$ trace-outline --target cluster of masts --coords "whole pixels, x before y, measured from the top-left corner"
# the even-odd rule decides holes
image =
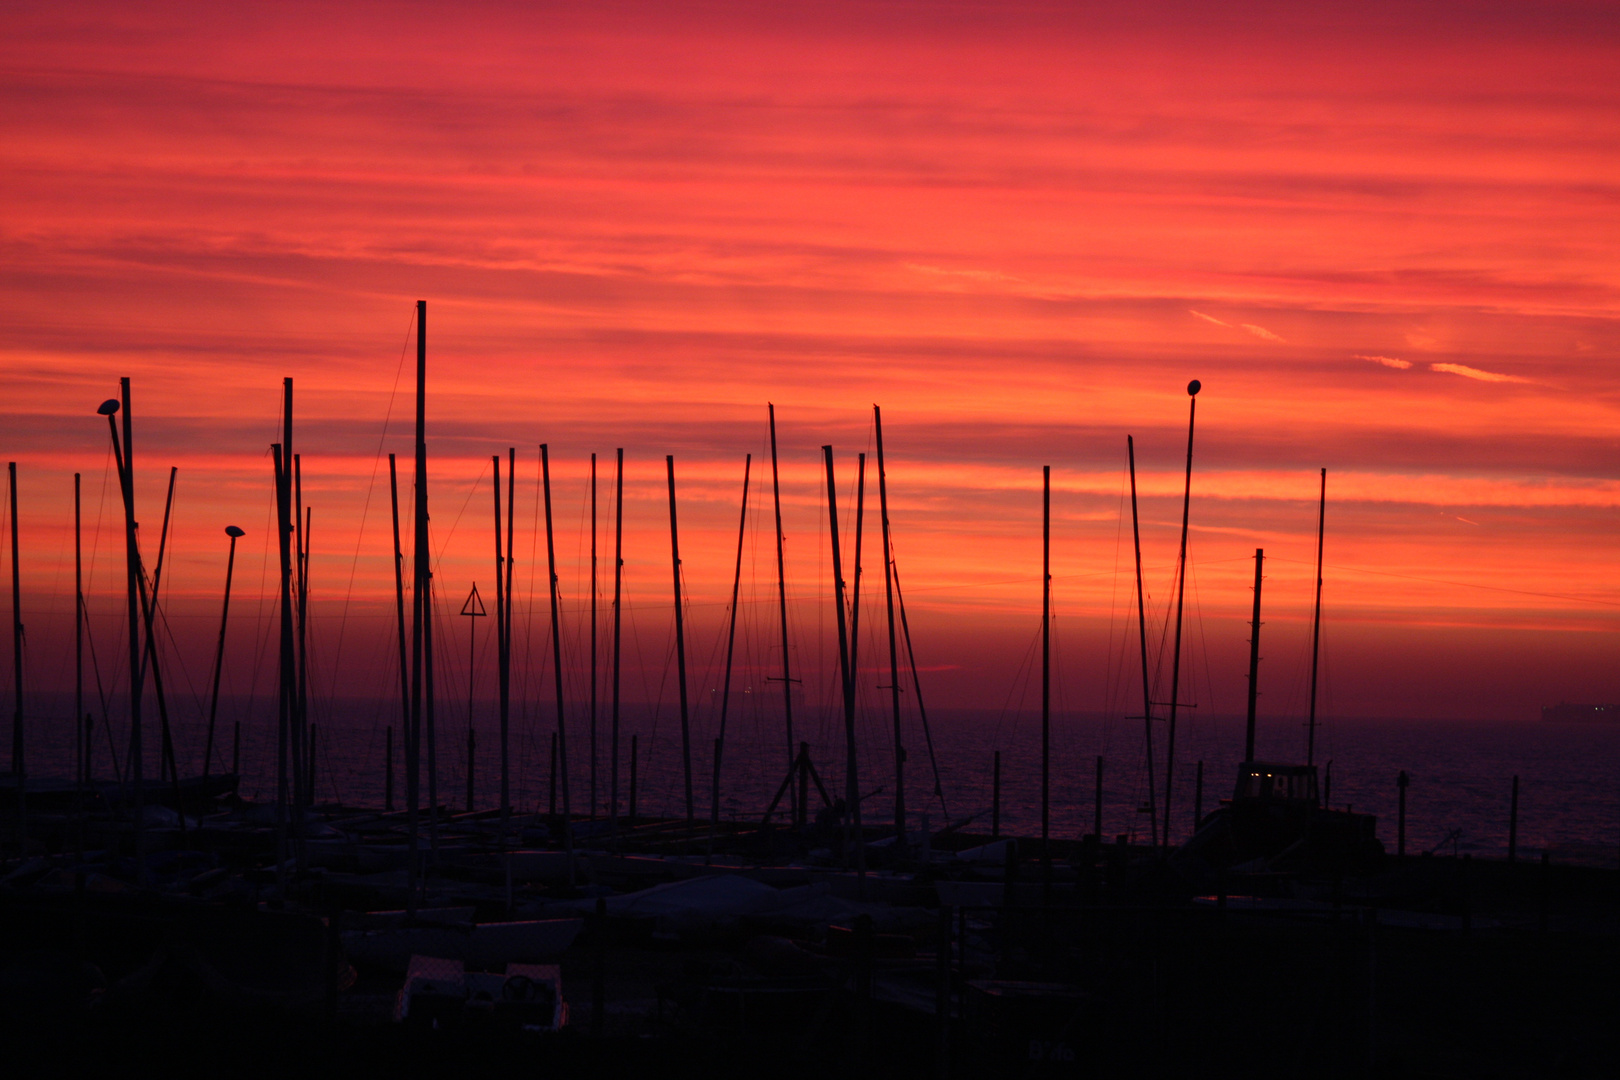
[[[293,379],[284,379],[282,441],[272,445],[277,519],[279,636],[276,804],[279,866],[284,875],[300,845],[301,823],[314,800],[314,730],[308,721],[307,619],[309,538],[313,511],[303,505],[300,456],[293,449]],[[438,807],[426,438],[426,302],[418,301],[411,608],[408,619],[396,458],[389,453],[397,635],[411,873],[417,874],[424,756],[428,806]],[[129,782],[138,854],[143,849],[143,690],[149,670],[158,709],[162,747],[159,781],[173,784],[178,805],[180,780],[153,630],[174,490],[172,468],[156,565],[148,579],[139,548],[134,505],[134,457],[129,378],[125,377],[119,398],[106,400],[97,411],[107,418],[124,510],[129,657]],[[1199,381],[1189,382],[1189,425],[1168,703],[1152,701],[1133,438],[1127,437],[1135,561],[1150,834],[1154,844],[1169,844],[1182,637],[1194,427]],[[856,750],[856,682],[867,455],[858,454],[853,579],[847,586],[843,575],[833,447],[823,446],[840,669],[846,758],[844,804],[835,807],[850,838],[863,836]],[[903,640],[942,811],[944,800],[893,551],[880,408],[873,406],[874,421],[893,730],[894,828],[898,843],[906,837],[899,644]],[[504,505],[500,454],[492,455],[501,822],[504,834],[511,813],[510,734],[515,448],[508,448]],[[792,686],[774,404],[768,407],[775,524],[783,696],[788,772],[765,819],[797,781],[794,822],[803,827],[809,780],[832,803],[809,760],[808,745],[794,742]],[[616,831],[620,807],[623,448],[616,452],[607,814]],[[555,754],[564,822],[572,816],[561,644],[560,606],[547,444],[540,445],[556,709]],[[674,457],[666,456],[685,814],[688,824],[696,820]],[[1041,834],[1044,850],[1049,842],[1051,673],[1050,466],[1043,468]],[[746,457],[717,735],[714,741],[710,822],[717,829],[752,455]],[[83,651],[87,615],[82,582],[80,474],[75,473],[76,685],[76,780],[89,784],[90,727],[83,700]],[[12,762],[20,799],[25,775],[20,601],[17,554],[16,465],[10,464],[15,686]],[[597,461],[591,454],[591,597],[590,806],[597,802]],[[202,778],[205,785],[214,762],[219,690],[237,539],[245,533],[233,524],[213,673]],[[1245,762],[1254,760],[1263,549],[1256,549]],[[1314,764],[1326,469],[1322,469],[1307,764]],[[1162,832],[1155,789],[1153,724],[1156,707],[1167,709]],[[472,688],[469,684],[468,787],[472,799]],[[475,586],[461,614],[486,615]],[[437,849],[437,813],[429,816],[428,843]],[[847,845],[862,870],[861,842]],[[387,801],[392,810],[392,751]],[[572,849],[572,829],[563,828],[564,843]],[[631,737],[632,793],[636,749]]]

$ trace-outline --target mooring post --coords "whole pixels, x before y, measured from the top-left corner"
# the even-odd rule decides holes
[[[394,771],[393,728],[389,724],[385,729],[385,812],[391,813],[394,809]]]
[[[1094,810],[1093,833],[1098,839],[1098,843],[1101,844],[1102,830],[1103,798],[1103,780],[1105,760],[1100,754],[1096,759],[1095,783],[1094,792]]]
[[[308,729],[308,741],[307,788],[306,805],[313,805],[315,800],[316,774],[316,751],[317,725],[312,723]]]
[[[476,743],[475,729],[469,724],[467,732],[466,798],[467,811],[471,813],[474,808],[475,796],[475,765]]]
[[[1397,777],[1398,797],[1397,840],[1397,858],[1404,858],[1405,854],[1406,822],[1406,794],[1409,783],[1409,777],[1405,770],[1401,770]]]
[[[1508,840],[1508,863],[1516,863],[1518,804],[1519,806],[1519,775],[1514,775],[1512,780]]]
[[[999,839],[1000,835],[1001,758],[1001,754],[999,750],[994,752],[993,763],[992,816],[992,839]]]
[[[241,725],[239,720],[233,722],[233,737],[232,770],[233,775],[240,777],[240,743]],[[87,715],[87,725],[90,720]]]

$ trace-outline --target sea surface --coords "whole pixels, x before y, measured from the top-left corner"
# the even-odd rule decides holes
[[[1620,725],[1330,718],[1318,727],[1315,757],[1331,804],[1377,815],[1379,836],[1395,850],[1398,773],[1408,772],[1406,850],[1506,855],[1513,777],[1519,777],[1519,856],[1610,867],[1620,864]],[[994,755],[1001,753],[1000,825],[1004,834],[1040,835],[1041,723],[1038,715],[940,709],[928,716],[933,755],[915,713],[904,715],[906,817],[911,829],[970,820],[969,832],[989,832],[992,822]],[[1142,721],[1060,714],[1050,721],[1050,831],[1070,838],[1094,830],[1098,756],[1102,757],[1102,834],[1146,841],[1150,827]],[[349,701],[314,707],[318,800],[381,806],[386,785],[386,728],[395,728],[395,805],[404,806],[404,770],[398,701]],[[720,814],[730,821],[760,816],[788,773],[789,750],[779,698],[768,707],[742,695],[729,711],[721,776]],[[1243,718],[1178,720],[1169,819],[1172,839],[1184,839],[1193,827],[1195,803],[1207,812],[1231,792],[1243,747]],[[638,736],[638,813],[679,817],[687,810],[680,713],[667,706],[621,708],[618,792],[621,812],[629,801],[629,738]],[[277,759],[274,701],[222,702],[213,772],[229,767],[238,720],[243,795],[268,800],[275,790]],[[513,803],[524,811],[549,806],[555,705],[514,704],[509,738]],[[596,720],[594,801],[589,711],[571,706],[565,733],[569,803],[577,813],[607,813],[611,790],[612,722],[604,703]],[[858,777],[866,822],[892,823],[895,784],[892,717],[873,707],[857,717]],[[466,807],[467,704],[440,707],[435,725],[438,801],[459,810]],[[793,738],[807,741],[816,771],[834,798],[845,791],[845,739],[841,712],[799,707]],[[29,774],[71,777],[74,751],[69,702],[27,721]],[[701,818],[710,814],[717,710],[706,701],[689,718],[693,811]],[[498,805],[499,727],[493,702],[475,706],[474,807]],[[1262,720],[1257,733],[1257,758],[1302,763],[1307,733],[1298,720]],[[92,769],[98,779],[113,780],[112,743],[121,769],[127,767],[127,720],[113,716],[111,741],[98,720],[93,734]],[[200,772],[206,722],[193,711],[172,721],[182,775]],[[1167,722],[1153,723],[1155,814],[1163,821]],[[144,725],[146,777],[156,775],[159,732],[155,717]]]

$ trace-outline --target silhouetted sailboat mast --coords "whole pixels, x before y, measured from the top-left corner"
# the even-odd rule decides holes
[[[618,773],[620,754],[620,682],[622,613],[621,609],[622,585],[623,449],[616,449],[615,498],[614,584],[610,701],[611,717],[610,816],[613,829],[617,831],[618,797]]]
[[[142,711],[140,587],[140,567],[133,484],[133,451],[129,377],[120,380],[120,399],[109,399],[99,407],[98,413],[108,418],[125,517],[125,531],[130,721],[128,772],[132,794],[134,827],[138,873],[145,880],[144,768],[142,740]],[[122,433],[115,417],[121,410],[122,414]],[[284,843],[279,858],[285,860]]]
[[[562,801],[563,831],[567,850],[572,854],[573,838],[566,732],[565,709],[560,632],[560,598],[555,554],[548,445],[540,443],[544,510],[545,514],[553,662],[556,705],[557,763]]]
[[[1325,534],[1325,497],[1326,469],[1322,466],[1320,491],[1315,595],[1313,621],[1311,674],[1307,750],[1307,765],[1314,765],[1314,746],[1316,725],[1322,590],[1323,582],[1323,553]]]
[[[495,539],[498,692],[499,704],[500,805],[503,843],[510,814],[510,777],[509,754],[511,643],[512,631],[511,624],[514,502],[515,498],[515,447],[508,447],[507,495],[504,526],[506,532],[504,548],[502,541],[503,528],[499,454],[492,456]]]
[[[1157,809],[1154,785],[1155,763],[1153,750],[1152,707],[1147,647],[1147,627],[1145,617],[1145,602],[1133,436],[1127,435],[1127,441],[1130,481],[1140,653],[1147,782],[1147,805],[1149,813],[1150,844],[1156,847],[1158,843]]]
[[[1262,547],[1255,550],[1255,575],[1253,589],[1253,607],[1251,630],[1244,763],[1255,761],[1255,733],[1257,709],[1262,590],[1264,554]]]
[[[414,775],[410,764],[413,729],[410,680],[410,667],[407,654],[407,634],[405,613],[403,573],[404,559],[401,543],[396,456],[389,453],[389,467],[394,573],[396,588],[396,619],[402,715],[401,739],[407,762],[407,810],[412,840],[411,856],[414,867],[415,839],[415,812]],[[390,746],[388,769],[390,797],[393,762]],[[391,797],[385,809],[392,811]]]
[[[674,622],[678,677],[679,711],[681,730],[686,822],[690,825],[694,820],[694,807],[685,647],[682,577],[678,538],[674,462],[673,455],[666,455],[674,600]]]
[[[24,719],[23,623],[21,618],[17,481],[16,462],[8,463],[10,513],[11,582],[12,588],[14,687],[14,708],[11,751],[11,770],[17,779],[19,802],[23,799],[25,770]],[[19,828],[24,826],[26,815],[19,817]]]
[[[1041,853],[1043,872],[1043,887],[1049,898],[1052,874],[1050,847],[1050,735],[1051,724],[1050,661],[1050,623],[1051,601],[1050,545],[1050,466],[1043,466],[1042,520],[1043,559],[1041,633],[1042,664],[1041,707]]]
[[[822,447],[826,476],[830,536],[844,717],[846,760],[845,794],[846,810],[846,859],[850,854],[851,846],[858,866],[864,875],[864,846],[862,834],[855,725],[855,711],[854,654],[845,609],[845,585],[842,573],[833,450],[829,444]]]
[[[426,624],[431,612],[427,605],[430,564],[428,525],[427,457],[425,444],[426,318],[426,301],[417,301],[417,360],[413,516],[413,569],[410,716],[410,731],[407,740],[407,791],[410,849],[411,911],[421,879],[420,850],[420,798],[425,668],[430,662],[430,632]]]
[[[787,607],[785,587],[784,538],[782,524],[778,461],[774,404],[768,403],[768,416],[771,452],[773,494],[782,660],[782,681],[784,693],[784,714],[786,745],[790,770],[797,759],[793,730],[792,687],[788,631]]]
[[[225,531],[230,540],[225,584],[222,604],[220,628],[213,673],[208,724],[202,775],[206,779],[210,773],[216,728],[218,704],[231,590],[234,571],[234,562],[237,540],[245,533],[238,526],[226,526]]]
[[[889,687],[892,709],[895,778],[894,823],[896,841],[903,853],[906,837],[906,810],[904,794],[904,769],[906,757],[902,735],[901,712],[895,609],[892,566],[892,541],[888,508],[881,410],[875,403],[873,407],[875,442],[877,457],[884,570],[890,681]]]
[[[745,471],[739,523],[737,551],[730,608],[725,662],[718,733],[715,739],[711,799],[711,846],[719,821],[721,772],[728,715],[736,631],[737,613],[751,471],[751,453],[745,456]]]
[[[1196,396],[1202,386],[1198,380],[1191,380],[1187,390],[1190,400],[1189,427],[1180,547],[1176,572],[1177,592],[1171,691],[1167,730],[1167,751],[1165,781],[1165,810],[1162,834],[1164,846],[1169,847],[1172,816],[1174,749],[1177,713],[1179,706],[1179,685],[1184,604],[1186,562],[1190,501],[1190,483],[1192,470],[1194,425],[1196,413]]]

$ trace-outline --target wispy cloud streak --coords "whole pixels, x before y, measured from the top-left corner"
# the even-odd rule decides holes
[[[1429,364],[1430,370],[1441,373],[1452,374],[1479,381],[1494,383],[1529,383],[1533,381],[1527,378],[1500,373],[1492,372],[1461,364],[1448,362],[1437,362]]]

